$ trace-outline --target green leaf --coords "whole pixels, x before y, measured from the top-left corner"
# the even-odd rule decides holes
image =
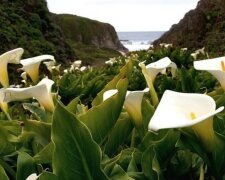
[[[145,132],[146,134],[148,131],[148,125],[150,120],[153,115],[155,110],[154,108],[149,101],[145,98],[143,98],[142,103],[142,119]]]
[[[54,148],[54,144],[51,142],[46,146],[37,154],[33,157],[34,159],[37,164],[44,164],[51,163],[52,161],[52,157],[53,153],[52,155]]]
[[[45,172],[42,172],[38,179],[39,180],[58,180],[57,176],[54,174],[49,172],[43,171]]]
[[[105,91],[112,89],[116,89],[117,85],[118,82],[123,78],[128,77],[128,79],[133,69],[133,60],[130,59],[120,70],[120,73],[113,78],[97,95],[95,99],[93,100],[92,105],[92,106],[96,106],[101,104],[103,100],[103,95]]]
[[[69,103],[67,106],[67,109],[71,112],[75,114],[76,114],[78,102],[79,104],[80,100],[80,99],[81,98],[77,97],[75,98],[71,101]]]
[[[167,164],[176,151],[177,150],[175,145],[179,139],[180,135],[181,134],[177,131],[172,130],[168,130],[166,134],[163,138],[156,141],[152,141],[152,137],[148,136],[144,137],[147,139],[143,140],[145,141],[145,145],[146,141],[149,142],[149,147],[144,151],[142,159],[142,167],[144,172],[147,177],[153,179],[157,177],[159,178],[163,178],[162,173],[162,168],[166,167]],[[166,131],[161,131],[163,132],[162,135]],[[149,141],[147,138],[150,138]],[[162,136],[161,134],[160,137]]]
[[[48,120],[48,118],[46,114],[45,110],[33,104],[29,103],[23,103],[23,108],[29,111],[36,116],[38,120],[45,122],[49,121]]]
[[[115,153],[119,146],[123,144],[124,142],[128,137],[132,131],[133,127],[130,117],[127,113],[123,113],[122,115],[116,123],[109,136],[107,142],[105,146],[104,152],[108,155],[111,156]]]
[[[36,170],[35,163],[32,157],[28,154],[24,152],[19,152],[17,163],[17,171],[16,178],[17,180],[21,180],[25,179],[24,180],[30,175],[33,173],[36,173]]]
[[[3,167],[0,165],[0,179],[3,180],[9,180],[9,179]]]
[[[74,114],[70,113],[61,103],[58,103],[55,110],[53,115],[52,134],[52,140],[54,144],[55,148],[53,154],[53,173],[57,175],[59,179],[68,180],[88,180],[97,179],[101,180],[108,179],[102,170],[100,166],[101,158],[101,149],[93,140],[89,130],[85,125],[76,118]]]
[[[153,159],[154,159],[156,155],[155,151],[154,146],[149,146],[144,152],[142,157],[142,161],[141,166],[142,164],[142,169],[145,175],[148,179],[157,179],[157,174],[153,169]]]
[[[112,171],[109,176],[111,180],[134,180],[134,179],[129,177],[125,171],[117,164],[116,163]]]
[[[126,93],[127,89],[128,81],[126,78],[120,80],[117,85],[118,93],[97,106],[92,107],[86,114],[79,116],[79,118],[89,129],[90,130],[94,140],[98,143],[101,144],[105,139],[115,124],[121,112],[123,106]]]
[[[0,145],[1,143],[0,148],[0,156],[8,155],[14,152],[15,150],[15,144],[17,141],[18,140],[16,135],[13,134],[7,129],[10,128],[3,125],[0,125]]]
[[[33,133],[37,139],[37,140],[42,146],[46,146],[51,140],[51,123],[47,123],[34,120],[28,120],[24,121],[24,129],[23,133],[28,132]]]

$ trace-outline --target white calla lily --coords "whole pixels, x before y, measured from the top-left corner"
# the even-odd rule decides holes
[[[53,112],[54,108],[54,105],[51,93],[51,88],[54,83],[52,80],[44,78],[35,86],[33,86],[25,88],[6,88],[4,91],[4,97],[3,101],[6,102],[16,101],[21,100],[32,98],[34,97],[40,104],[42,106],[47,110],[51,112]]]
[[[134,123],[136,127],[140,128],[142,124],[142,117],[141,106],[144,93],[149,91],[149,88],[147,88],[141,91],[127,91],[125,100],[124,105],[125,110],[127,111],[132,118]],[[118,91],[117,89],[107,90],[103,95],[103,101],[104,101],[119,92]]]
[[[48,62],[43,62],[43,64],[45,64],[50,73],[51,72],[52,74],[52,70],[55,65],[55,61],[46,61]]]
[[[20,62],[23,66],[22,68],[30,77],[35,84],[38,80],[39,76],[39,67],[41,62],[47,60],[55,61],[54,56],[50,55],[42,55],[38,56],[26,59],[22,59]]]
[[[25,179],[28,180],[36,180],[40,177],[35,173],[34,173],[30,175]]]
[[[20,59],[24,51],[22,48],[18,48],[13,50],[12,50],[5,53],[0,56],[0,81],[3,87],[7,87],[9,86],[9,82],[7,66],[8,63],[19,64]]]
[[[8,104],[2,100],[4,100],[4,93],[5,91],[4,90],[6,89],[2,88],[0,90],[0,106],[3,112],[7,113],[8,109]]]
[[[225,107],[221,107],[216,110],[216,106],[215,102],[211,97],[204,94],[184,93],[180,93],[168,90],[166,90],[162,97],[162,98],[153,116],[150,121],[149,126],[149,130],[156,131],[160,129],[175,128],[180,128],[187,127],[191,126],[197,136],[210,151],[211,147],[215,141],[215,136],[213,128],[213,116],[218,113],[222,111]]]
[[[197,70],[203,70],[207,71],[217,78],[217,79],[220,83],[224,90],[225,90],[225,57],[221,57],[217,58],[211,59],[196,61],[194,61],[194,68]]]
[[[154,81],[156,76],[157,76],[157,74],[161,72],[161,73],[165,73],[166,69],[167,68],[171,67],[171,70],[172,76],[175,76],[176,71],[177,67],[175,63],[171,61],[168,57],[164,57],[166,58],[163,58],[155,62],[151,63],[147,65],[146,66],[146,67],[148,74],[152,81]]]
[[[147,88],[141,91],[127,91],[126,97],[124,105],[124,107],[129,114],[132,118],[136,127],[140,128],[142,125],[142,115],[141,106],[144,93],[149,91],[149,88]]]

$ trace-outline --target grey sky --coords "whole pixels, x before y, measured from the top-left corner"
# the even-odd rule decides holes
[[[198,0],[47,0],[48,6],[50,11],[56,13],[65,13],[74,14],[109,23],[113,25],[117,31],[147,31],[168,30],[172,24],[177,23],[183,17],[185,13],[192,9],[196,7]]]

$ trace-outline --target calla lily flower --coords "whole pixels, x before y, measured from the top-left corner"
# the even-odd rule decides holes
[[[157,76],[157,74],[161,72],[161,73],[165,73],[166,68],[172,67],[171,68],[172,77],[173,76],[175,76],[176,71],[177,67],[175,63],[171,61],[168,57],[164,57],[166,58],[163,58],[155,62],[151,63],[147,65],[146,66],[146,67],[148,74],[152,81],[154,81],[156,76]]]
[[[38,80],[39,74],[39,67],[41,62],[47,60],[55,61],[54,56],[50,55],[40,55],[42,56],[38,56],[26,59],[22,59],[20,62],[23,66],[22,70],[24,70],[30,77],[35,84]]]
[[[9,86],[9,82],[7,66],[8,63],[19,64],[20,59],[24,51],[22,48],[19,48],[12,50],[5,53],[0,56],[0,81],[3,87],[5,87],[5,88]]]
[[[2,88],[0,90],[0,106],[3,112],[6,113],[7,113],[8,109],[8,104],[2,100],[4,100],[4,90],[6,89]]]
[[[142,124],[142,118],[141,105],[144,93],[149,91],[149,88],[147,88],[141,91],[127,91],[125,100],[124,105],[124,107],[129,114],[131,116],[136,127],[140,128]],[[106,91],[103,95],[103,101],[104,101],[117,93],[119,91],[116,89]]]
[[[36,180],[40,177],[35,173],[34,173],[30,175],[25,179],[28,180]]]
[[[43,64],[45,64],[50,73],[51,72],[52,74],[52,70],[55,65],[55,61],[46,61],[48,62],[43,62]]]
[[[33,86],[25,88],[6,88],[4,91],[4,97],[3,101],[6,102],[17,101],[32,98],[34,97],[45,109],[51,112],[53,112],[54,108],[54,105],[51,93],[51,88],[54,83],[52,80],[44,78],[35,86]]]
[[[191,126],[197,136],[210,151],[216,139],[213,128],[213,116],[221,111],[225,108],[223,107],[216,109],[216,105],[214,100],[211,97],[204,94],[184,93],[180,93],[168,90],[166,90],[162,97],[162,98],[153,116],[150,121],[149,126],[149,130],[156,131],[160,129],[175,128],[180,128],[187,127]]]
[[[149,88],[147,88],[141,91],[127,91],[126,97],[124,105],[124,107],[129,114],[132,118],[136,127],[140,128],[142,125],[142,115],[141,106],[144,93],[149,91]]]
[[[207,71],[217,78],[217,79],[220,83],[224,90],[225,90],[225,57],[220,57],[218,58],[210,59],[198,61],[194,61],[194,68],[197,70],[203,70]]]

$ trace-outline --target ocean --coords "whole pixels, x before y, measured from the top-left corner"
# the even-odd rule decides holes
[[[151,43],[155,40],[159,38],[165,31],[146,31],[144,32],[117,32],[119,39],[121,42],[129,51],[144,50],[149,48]]]

